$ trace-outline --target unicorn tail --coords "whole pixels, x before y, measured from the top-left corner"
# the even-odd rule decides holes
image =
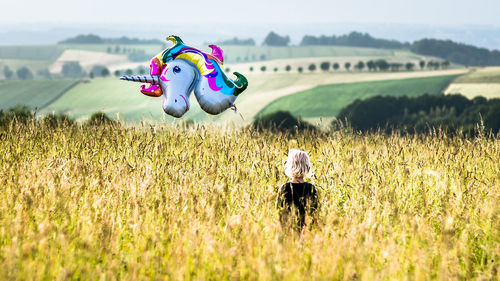
[[[237,72],[232,73],[236,76],[237,76],[237,79],[234,83],[236,87],[234,92],[233,94],[234,96],[238,96],[240,94],[246,89],[248,85],[248,81],[245,76]]]

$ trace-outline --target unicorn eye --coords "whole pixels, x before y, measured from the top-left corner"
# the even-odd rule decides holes
[[[174,66],[173,71],[174,73],[178,73],[182,71],[181,70],[179,66]]]

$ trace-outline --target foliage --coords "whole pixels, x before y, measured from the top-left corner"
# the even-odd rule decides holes
[[[68,61],[63,64],[61,74],[65,77],[70,77],[77,78],[85,76],[85,73],[83,69],[78,61]]]
[[[13,78],[14,74],[14,72],[7,66],[5,66],[3,70],[4,75],[7,80],[9,80]]]
[[[320,69],[324,71],[328,71],[330,68],[330,62],[322,62],[320,65]]]
[[[316,65],[313,63],[308,66],[309,71],[311,71],[311,72],[316,70]]]
[[[298,67],[297,69],[299,73],[302,73],[303,71],[303,67]]]
[[[380,39],[374,38],[367,33],[362,33],[354,31],[347,35],[335,36],[337,35],[327,36],[323,35],[318,37],[310,35],[305,35],[302,40],[300,46],[321,45],[329,45],[352,46],[362,47],[383,48],[396,49],[409,48],[410,44],[408,43],[402,43],[395,40]]]
[[[335,62],[333,64],[333,68],[334,70],[338,70],[340,67],[339,63]]]
[[[349,70],[351,66],[351,63],[349,62],[345,62],[344,64],[344,68],[347,70]]]
[[[26,124],[30,122],[34,121],[34,114],[29,107],[28,107],[24,105],[17,105],[13,107],[12,107],[7,110],[0,110],[0,127],[10,126],[13,122],[20,124]]]
[[[107,116],[104,112],[94,112],[89,118],[86,122],[85,125],[90,126],[115,126],[119,124],[117,121],[113,120]]]
[[[285,68],[285,69],[287,72],[291,71],[292,67],[289,65],[288,64]]]
[[[240,39],[236,37],[233,37],[235,38],[220,41],[217,43],[215,44],[220,45],[226,45],[245,46],[254,46],[256,45],[254,39],[250,38],[246,39]]]
[[[339,120],[348,120],[353,129],[365,131],[375,130],[379,128],[385,128],[389,130],[393,128],[402,129],[407,129],[411,132],[428,132],[429,128],[436,128],[441,127],[444,129],[452,132],[462,128],[467,132],[471,132],[480,124],[482,129],[489,131],[491,129],[495,134],[500,132],[500,99],[495,99],[487,100],[483,98],[478,98],[470,100],[460,95],[422,95],[422,96],[410,98],[406,96],[397,97],[387,96],[377,96],[362,100],[357,100],[340,111],[339,115],[337,116]]]
[[[258,116],[252,123],[252,129],[260,131],[266,130],[284,132],[297,132],[305,130],[316,130],[316,128],[310,124],[304,121],[299,118],[295,117],[288,112],[284,111],[278,111],[273,113],[265,115]]]
[[[401,95],[414,96],[419,96],[426,93],[431,94],[441,94],[458,75],[449,75],[447,76],[441,76],[392,80],[326,85],[318,86],[312,89],[303,91],[276,99],[263,108],[259,114],[268,114],[277,111],[284,110],[301,116],[305,118],[312,117],[335,117],[340,111],[344,107],[352,103],[357,99],[365,99],[369,97],[380,95],[403,96]]]
[[[485,48],[480,48],[470,45],[454,42],[450,40],[422,39],[413,43],[411,47],[412,51],[419,54],[439,57],[458,64],[479,66],[500,65],[500,51],[496,50],[489,50]]]
[[[92,34],[86,35],[78,35],[75,37],[66,39],[57,43],[60,44],[125,44],[129,45],[136,44],[162,44],[163,41],[155,39],[147,39],[129,38],[125,36],[118,38],[102,38],[96,35]]]
[[[267,66],[261,66],[260,70],[263,72],[265,72],[267,68],[265,67]]]
[[[263,45],[268,46],[288,46],[288,45],[290,42],[290,37],[288,36],[281,36],[274,32],[270,32],[266,37],[263,42]]]
[[[0,272],[5,280],[282,280],[456,280],[496,280],[500,263],[498,253],[500,230],[499,212],[500,188],[498,170],[500,144],[498,139],[449,137],[445,135],[409,136],[372,134],[360,135],[344,131],[322,134],[306,132],[295,135],[200,126],[183,130],[176,127],[117,128],[97,127],[90,129],[73,125],[63,130],[29,126],[16,126],[0,131],[0,181],[2,185],[0,196]],[[287,180],[282,168],[289,148],[300,148],[309,152],[315,173],[309,180],[318,187],[321,206],[316,224],[306,228],[301,236],[286,235],[279,225],[275,202],[277,188]]]
[[[74,124],[75,123],[74,119],[73,119],[67,115],[62,113],[51,113],[47,115],[41,120],[41,123],[45,125],[53,128],[70,126]]]
[[[20,67],[22,68],[17,69],[16,74],[17,77],[22,80],[31,80],[34,78],[33,74],[29,68],[25,67]]]

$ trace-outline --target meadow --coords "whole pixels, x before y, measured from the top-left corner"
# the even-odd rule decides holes
[[[37,108],[40,109],[55,99],[64,92],[77,84],[79,80],[73,79],[60,79],[58,80],[36,80],[22,81],[16,80],[0,81],[0,110],[5,110],[18,105],[25,105],[33,109]]]
[[[208,126],[178,127],[167,125],[139,127],[102,127],[70,126],[50,127],[30,122],[27,126],[12,124],[0,130],[0,184],[0,275],[7,280],[165,280],[466,280],[496,280],[500,267],[500,179],[498,175],[500,159],[500,140],[480,133],[476,138],[449,137],[436,130],[432,134],[411,136],[374,134],[360,135],[347,129],[325,133],[306,133],[295,135],[260,133],[250,130]],[[285,232],[278,223],[278,214],[274,206],[277,189],[286,179],[282,168],[289,148],[301,148],[309,151],[316,174],[310,180],[319,188],[321,205],[317,223],[306,228],[301,236]]]
[[[340,111],[344,107],[357,99],[362,99],[378,95],[403,96],[417,96],[425,94],[438,94],[443,92],[453,80],[457,78],[457,75],[449,75],[445,76],[439,76],[419,78],[414,78],[354,83],[324,85],[315,87],[315,88],[283,97],[275,100],[267,105],[259,114],[268,114],[273,112],[282,110],[290,112],[296,116],[307,117],[335,117]]]

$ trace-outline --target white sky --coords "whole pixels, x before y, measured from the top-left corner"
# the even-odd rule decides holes
[[[262,0],[249,0],[245,1],[229,0],[216,1],[212,0],[201,1],[197,0],[150,0],[146,1],[116,0],[107,1],[103,0],[3,0],[0,11],[0,23],[9,24],[36,23],[108,23],[112,24],[121,23],[127,25],[137,23],[178,23],[203,23],[207,25],[213,22],[230,24],[273,23],[315,23],[324,22],[393,23],[420,24],[457,24],[500,25],[500,0],[358,0],[292,0],[284,1]]]

